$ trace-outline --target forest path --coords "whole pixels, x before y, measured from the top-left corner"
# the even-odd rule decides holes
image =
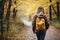
[[[32,30],[32,26],[31,22],[27,21],[23,21],[25,25],[26,29],[22,29],[24,30],[18,35],[17,36],[19,40],[37,40],[37,38],[35,34],[34,34]],[[51,25],[47,31],[46,35],[45,40],[60,40],[60,30],[58,30],[52,26]]]

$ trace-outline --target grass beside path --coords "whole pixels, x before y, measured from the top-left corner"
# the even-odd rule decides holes
[[[52,19],[54,20],[50,21],[50,24],[54,26],[59,29],[60,29],[60,20]]]

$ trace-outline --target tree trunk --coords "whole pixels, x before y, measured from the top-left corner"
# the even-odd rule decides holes
[[[14,7],[13,12],[13,19],[15,20],[16,19],[17,11]]]
[[[3,21],[4,9],[5,0],[1,0],[0,3],[0,24],[1,32],[1,36],[0,40],[3,40]]]
[[[59,2],[57,2],[57,20],[59,20],[59,15],[60,17],[59,10]]]
[[[52,10],[51,12],[52,8],[51,10],[51,4],[49,7],[49,16],[51,21],[52,19]],[[52,2],[51,0],[49,1]]]
[[[5,20],[7,21],[7,33],[9,29],[9,23],[10,13],[11,5],[12,1],[10,0],[9,1],[9,3],[6,16]]]

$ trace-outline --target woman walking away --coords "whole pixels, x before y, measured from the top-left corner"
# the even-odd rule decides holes
[[[45,13],[44,10],[44,8],[43,7],[39,7],[37,13],[34,17],[33,19],[32,26],[33,33],[35,33],[37,37],[38,40],[44,40],[46,33],[47,29],[49,28],[49,24]]]

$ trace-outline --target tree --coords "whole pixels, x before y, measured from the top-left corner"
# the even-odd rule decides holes
[[[14,6],[13,13],[13,19],[15,20],[17,12],[16,8]],[[16,5],[16,1],[14,1],[15,6]]]
[[[49,8],[49,12],[50,20],[52,20],[52,9],[51,11],[52,8],[50,4]],[[49,1],[52,2],[51,0]]]
[[[9,24],[10,12],[11,7],[12,3],[12,0],[7,1],[9,2],[8,8],[7,9],[7,13],[5,19],[7,22],[7,33],[9,29]]]
[[[59,2],[57,2],[57,20],[59,20],[59,15],[60,17],[59,10]]]
[[[3,40],[3,21],[4,9],[4,5],[6,1],[7,0],[1,0],[0,3],[0,21],[1,33],[1,40]]]

